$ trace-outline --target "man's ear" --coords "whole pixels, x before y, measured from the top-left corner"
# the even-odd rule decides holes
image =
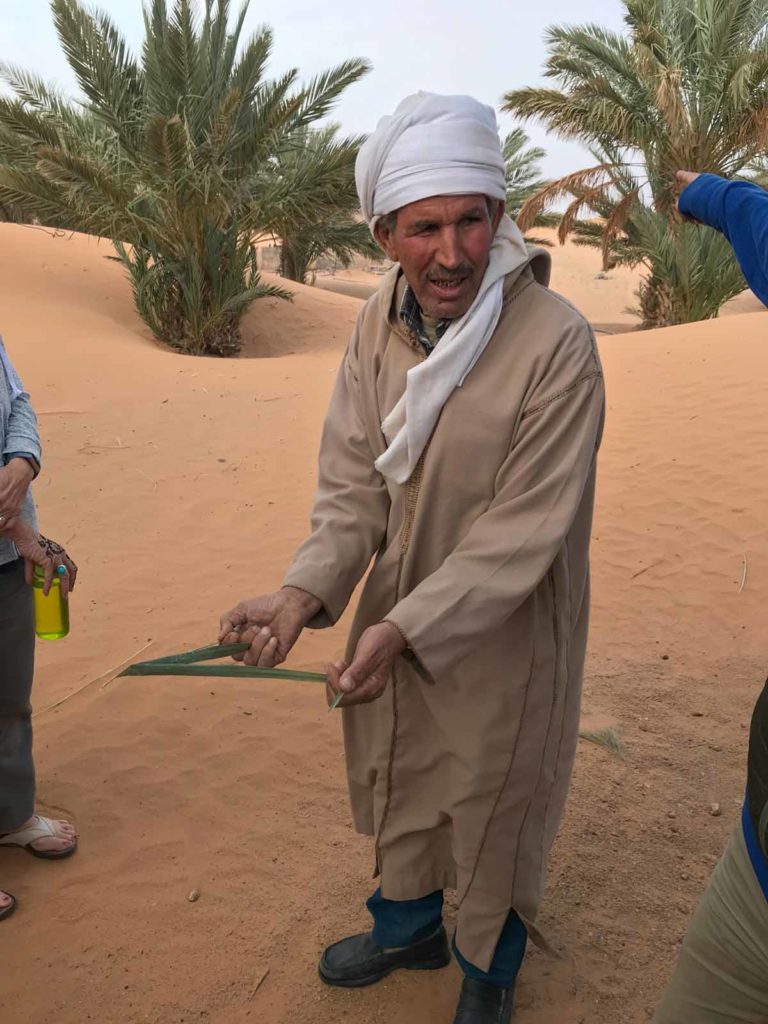
[[[381,218],[376,224],[374,231],[374,238],[390,260],[394,262],[398,262],[393,236],[394,233],[385,218]]]
[[[491,219],[493,231],[495,233],[505,212],[506,205],[504,200],[497,200],[495,209],[492,213]]]

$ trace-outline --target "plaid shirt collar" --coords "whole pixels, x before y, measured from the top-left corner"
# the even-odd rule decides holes
[[[421,310],[415,294],[410,285],[406,285],[399,311],[400,318],[410,332],[416,336],[428,356],[435,346],[425,334]],[[436,329],[438,340],[442,337],[450,324],[451,319],[442,319],[437,322]]]

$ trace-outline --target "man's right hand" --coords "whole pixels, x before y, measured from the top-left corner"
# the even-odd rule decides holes
[[[285,587],[277,592],[241,602],[220,618],[219,644],[250,643],[250,650],[234,657],[246,664],[262,667],[274,667],[285,660],[306,624],[322,608],[322,603],[314,596],[296,588]]]

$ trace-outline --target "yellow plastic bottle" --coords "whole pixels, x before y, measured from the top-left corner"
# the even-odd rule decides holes
[[[69,632],[69,608],[68,601],[63,597],[61,589],[61,580],[59,576],[54,576],[50,590],[47,596],[43,593],[44,583],[44,574],[41,568],[36,566],[34,570],[33,587],[36,635],[40,638],[46,640],[54,640],[66,637]]]

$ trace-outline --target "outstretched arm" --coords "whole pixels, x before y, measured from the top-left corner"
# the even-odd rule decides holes
[[[679,182],[686,186],[679,199],[679,210],[685,216],[722,232],[731,244],[750,288],[763,303],[768,305],[768,191],[750,182],[728,180],[715,175],[682,171],[677,173]]]

